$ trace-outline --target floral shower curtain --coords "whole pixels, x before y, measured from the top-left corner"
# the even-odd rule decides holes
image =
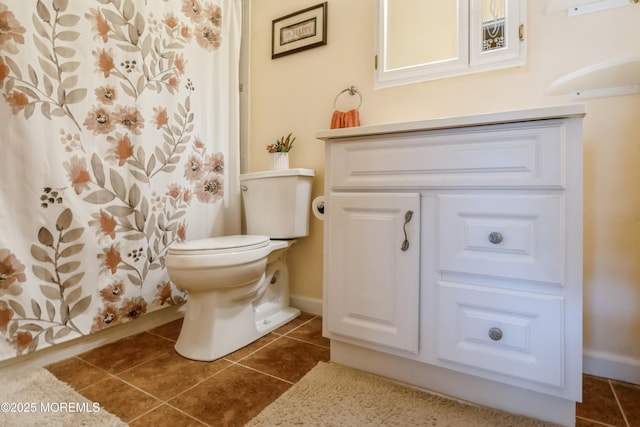
[[[237,172],[238,120],[238,69],[241,26],[241,0],[0,0],[0,253],[0,361],[125,323],[152,311],[182,302],[186,296],[172,285],[165,270],[165,254],[172,242],[229,232],[224,216],[238,216]]]

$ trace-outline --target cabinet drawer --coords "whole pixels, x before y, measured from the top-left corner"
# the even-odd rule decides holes
[[[563,330],[564,298],[560,296],[534,294],[456,284],[448,282],[438,282],[438,311],[437,354],[440,361],[450,362],[503,375],[532,381],[564,389],[564,350]]]
[[[420,132],[390,136],[380,135],[366,140],[366,145],[356,138],[330,145],[330,186],[334,189],[372,187],[381,188],[478,187],[537,187],[558,188],[564,186],[563,161],[564,157],[563,128],[559,122],[551,122],[504,127],[492,126],[480,128],[475,127],[425,133]]]
[[[564,242],[564,195],[468,195],[448,194],[438,196],[439,216],[439,268],[441,272],[475,274],[493,277],[534,281],[562,287],[564,280],[565,247]]]

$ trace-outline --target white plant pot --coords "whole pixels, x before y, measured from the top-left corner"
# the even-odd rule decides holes
[[[271,168],[272,170],[283,169],[289,169],[289,158],[287,152],[277,152],[273,153],[270,153]]]

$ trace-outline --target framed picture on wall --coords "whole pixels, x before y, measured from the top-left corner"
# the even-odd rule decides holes
[[[272,59],[320,46],[327,44],[327,1],[320,4],[295,12],[272,21]]]

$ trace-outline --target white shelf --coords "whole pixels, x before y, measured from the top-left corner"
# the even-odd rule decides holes
[[[616,58],[586,67],[561,77],[549,85],[546,94],[553,95],[569,94],[570,98],[576,100],[601,97],[627,95],[640,93],[640,54],[628,57]]]
[[[545,11],[547,14],[557,12],[563,10],[567,10],[568,15],[571,16],[581,15],[587,13],[596,12],[612,8],[630,5],[630,4],[639,2],[637,0],[549,0],[546,7]]]

